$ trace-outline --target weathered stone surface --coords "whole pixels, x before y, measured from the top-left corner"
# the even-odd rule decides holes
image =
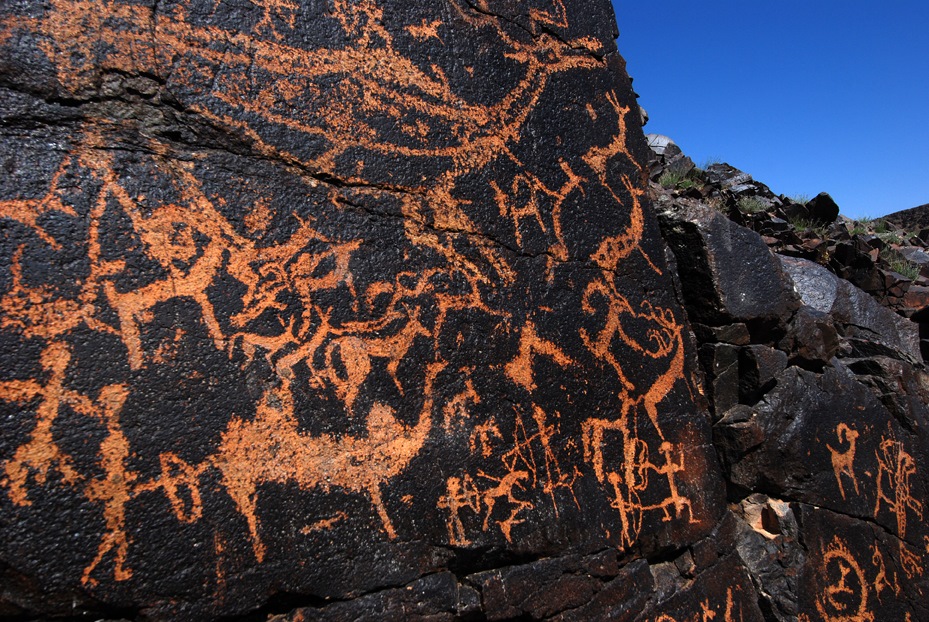
[[[781,256],[781,262],[792,280],[804,303],[818,311],[830,314],[837,325],[841,325],[844,336],[882,345],[915,361],[920,360],[918,326],[883,307],[862,291],[813,262],[801,259]]]
[[[700,575],[700,580],[683,582],[672,591],[667,599],[661,599],[636,619],[641,620],[656,620],[682,622],[686,620],[717,619],[741,620],[745,622],[761,622],[763,618],[757,603],[757,596],[750,577],[738,557],[732,554]]]
[[[903,426],[866,387],[856,381],[851,371],[837,362],[821,374],[790,368],[778,376],[775,388],[753,407],[744,422],[724,419],[717,426],[722,451],[730,470],[732,483],[746,490],[766,490],[782,498],[801,501],[845,514],[867,518],[914,545],[919,545],[929,533],[923,521],[922,499],[926,499],[925,480],[917,475],[925,472],[929,445],[927,441],[927,411],[926,406]]]
[[[819,370],[835,356],[839,348],[840,343],[838,334],[831,316],[805,304],[796,312],[787,325],[787,332],[779,344],[780,349],[789,355],[791,360],[802,367],[813,367]]]
[[[778,325],[799,305],[789,280],[758,234],[734,223],[717,211],[697,201],[682,198],[676,203],[660,203],[656,205],[664,236],[677,257],[685,298],[694,321],[715,325],[736,322]]]
[[[801,526],[801,536],[810,553],[800,579],[799,620],[923,620],[929,618],[929,577],[924,570],[929,558],[924,543],[914,545],[899,539],[872,523],[798,503],[797,509]]]
[[[252,610],[282,592],[316,601],[363,599],[321,610],[322,619],[413,611],[425,620],[467,612],[474,599],[453,594],[448,569],[491,570],[503,560],[619,549],[631,560],[686,546],[709,532],[725,508],[707,417],[694,404],[682,311],[675,298],[654,219],[644,205],[646,148],[632,91],[614,44],[609,2],[253,2],[26,2],[0,7],[0,147],[6,171],[0,181],[2,321],[0,559],[44,594],[78,594],[92,610],[141,612],[154,619],[203,619]],[[28,613],[70,613],[73,599],[24,597],[11,604]],[[739,301],[742,282],[723,282],[721,295],[734,318],[753,310]],[[566,577],[558,591],[580,607],[591,583]],[[539,611],[505,599],[498,611]],[[628,598],[622,585],[603,602]],[[730,230],[714,220],[710,236]]]
[[[739,353],[739,402],[747,404],[753,404],[765,393],[773,387],[777,375],[787,367],[788,357],[784,352],[765,345],[753,345],[742,348]]]
[[[739,402],[739,349],[723,342],[723,344],[705,344],[700,349],[700,359],[707,376],[707,386],[717,417]]]
[[[739,523],[737,550],[739,557],[759,585],[759,605],[768,619],[783,620],[796,620],[799,610],[798,601],[800,573],[806,560],[806,553],[799,540],[799,526],[794,512],[790,504],[782,500],[771,498],[759,493],[755,493],[742,500],[736,510],[742,519]]]
[[[729,189],[734,186],[747,184],[753,181],[751,175],[737,169],[726,163],[713,163],[705,170],[707,182],[710,184],[719,186],[724,189]]]
[[[419,579],[404,587],[382,591],[355,599],[316,608],[299,608],[290,613],[270,618],[274,622],[340,622],[346,620],[357,622],[373,622],[387,620],[408,620],[418,622],[448,622],[477,614],[481,609],[480,594],[472,588],[460,585],[453,573],[441,572]]]
[[[737,345],[745,345],[749,344],[751,340],[751,336],[747,326],[743,323],[736,323],[718,327],[693,323],[691,326],[698,339],[702,342],[714,343],[719,342]]]
[[[839,207],[828,193],[822,192],[807,202],[805,206],[811,218],[816,222],[823,224],[829,224],[835,221],[838,216],[840,211]]]

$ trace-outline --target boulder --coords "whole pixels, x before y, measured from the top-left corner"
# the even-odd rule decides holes
[[[677,299],[642,174],[648,155],[633,91],[614,43],[610,2],[328,2],[147,2],[112,0],[84,4],[22,0],[0,10],[0,220],[0,353],[1,567],[5,582],[0,608],[22,617],[73,616],[206,620],[303,608],[295,619],[451,618],[565,614],[559,607],[590,607],[592,617],[650,600],[647,561],[700,541],[725,513],[724,486],[711,443],[710,418],[699,408],[685,315]],[[611,589],[579,567],[528,561],[622,550],[625,568]],[[725,609],[725,586],[737,577],[744,602],[755,602],[751,582],[735,568],[695,591],[688,610],[721,586],[714,608]]]
[[[920,361],[919,336],[916,324],[883,307],[870,296],[847,281],[839,278],[818,264],[802,259],[780,256],[780,260],[793,282],[804,304],[819,312],[829,314],[845,338],[856,339],[879,345],[912,361]]]
[[[656,205],[664,237],[677,257],[685,299],[691,318],[695,321],[711,325],[718,325],[736,322],[769,326],[781,326],[785,318],[799,306],[799,301],[780,264],[757,233],[734,223],[711,207],[691,199],[681,199],[676,202],[660,202]]]
[[[816,222],[825,225],[831,224],[838,218],[840,210],[839,207],[828,193],[822,192],[806,203],[805,206],[811,218]]]
[[[726,190],[739,185],[749,184],[753,181],[752,176],[725,163],[714,163],[707,167],[705,171],[705,177],[708,183]]]
[[[678,145],[669,137],[657,134],[648,134],[646,138],[648,146],[652,152],[653,156],[650,161],[651,178],[656,180],[666,171],[683,177],[691,173],[696,167],[692,160],[684,154]]]

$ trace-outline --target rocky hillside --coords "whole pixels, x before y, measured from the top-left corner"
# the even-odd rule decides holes
[[[827,193],[802,202],[777,194],[747,174],[721,162],[700,170],[666,137],[651,135],[650,192],[664,237],[674,254],[688,317],[697,343],[706,396],[713,414],[714,445],[724,466],[730,509],[750,525],[735,545],[757,588],[762,612],[769,620],[926,620],[924,554],[929,551],[929,534],[924,533],[929,377],[926,372],[926,322],[929,230],[906,230],[887,220],[861,222],[845,219]]]
[[[661,200],[685,198],[699,201],[714,208],[734,222],[758,233],[767,246],[778,255],[801,258],[814,262],[871,295],[880,304],[921,325],[929,305],[929,223],[926,206],[894,213],[879,219],[852,220],[840,214],[839,207],[827,193],[805,200],[775,194],[764,184],[754,180],[749,174],[722,163],[711,164],[701,171],[668,137],[652,134],[647,137],[654,154],[650,163],[650,178],[653,194]],[[929,335],[929,326],[920,326],[920,335]]]
[[[916,207],[892,213],[885,216],[884,220],[893,223],[899,227],[912,230],[917,229],[923,229],[929,227],[929,203]]]
[[[792,202],[725,164],[698,171],[668,140],[645,138],[607,0],[284,1],[23,0],[0,7],[0,617],[8,620],[357,621],[599,620],[701,622],[928,620],[929,380],[922,358],[923,234],[887,224],[845,222],[828,196]]]

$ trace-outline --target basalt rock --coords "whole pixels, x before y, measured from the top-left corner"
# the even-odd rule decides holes
[[[822,192],[806,203],[805,207],[811,218],[817,223],[825,225],[833,223],[839,217],[839,207],[831,196],[828,193]]]
[[[807,204],[778,195],[746,173],[721,163],[701,172],[668,138],[645,143],[635,94],[615,47],[611,5],[604,0],[351,2],[23,1],[0,8],[0,257],[0,615],[19,619],[256,620],[551,620],[706,621],[927,619],[929,379],[919,348],[929,351],[929,309],[916,307],[929,280],[901,273],[929,235],[857,229],[821,197]],[[670,170],[680,188],[648,184]]]
[[[929,204],[924,204],[919,206],[891,213],[883,217],[888,221],[902,228],[914,230],[924,229],[929,227]]]
[[[921,360],[917,326],[875,302],[871,297],[845,280],[840,279],[821,266],[809,261],[788,257],[781,257],[781,261],[805,304],[820,312],[829,314],[846,338],[899,353],[913,361]]]
[[[734,222],[725,225],[726,182],[718,180],[712,190],[702,189],[706,204],[694,199],[692,188],[676,190],[651,185],[665,236],[677,256],[687,313],[692,318],[705,380],[704,390],[714,414],[714,444],[724,465],[734,533],[714,535],[731,544],[755,586],[760,613],[767,620],[835,620],[920,619],[924,616],[929,535],[925,533],[927,455],[929,451],[929,374],[919,355],[925,318],[921,310],[911,321],[894,312],[886,288],[884,248],[892,234],[852,235],[842,226],[831,227],[828,241],[797,233],[792,224],[787,232],[769,213],[740,214],[737,220],[771,237],[765,238]],[[772,307],[770,298],[734,316],[717,283],[746,283],[757,275],[762,291],[768,282],[787,282],[777,289],[780,300],[793,300],[774,323],[756,321]],[[834,265],[846,270],[849,277],[883,279],[871,294],[829,270]],[[827,267],[804,259],[774,255],[767,247],[830,262]],[[659,585],[673,585],[673,573],[667,564],[661,568]],[[710,260],[738,248],[742,262]],[[789,233],[802,241],[792,250],[783,244]],[[841,249],[849,249],[848,263],[837,257]]]
[[[714,325],[744,323],[772,330],[781,327],[784,319],[799,306],[797,297],[776,258],[771,255],[758,234],[738,225],[707,205],[695,200],[683,198],[675,202],[657,202],[656,207],[664,236],[677,258],[685,298],[693,321]]]
[[[18,614],[203,619],[299,607],[294,619],[399,618],[604,616],[651,601],[649,559],[666,560],[707,535],[725,511],[724,484],[712,446],[709,417],[697,405],[687,330],[644,187],[648,154],[632,89],[614,45],[609,2],[187,2],[24,2],[0,9],[0,100],[2,312],[0,559],[22,589],[3,589],[3,607]],[[737,560],[730,560],[670,611],[698,612],[705,597],[721,612],[734,580],[740,604],[754,602],[751,584]],[[600,577],[582,560],[606,551],[621,557]]]
[[[690,158],[683,154],[682,150],[667,136],[649,133],[646,137],[649,148],[652,154],[649,164],[653,179],[657,179],[663,172],[669,172],[681,177],[689,175],[695,168],[695,164]]]

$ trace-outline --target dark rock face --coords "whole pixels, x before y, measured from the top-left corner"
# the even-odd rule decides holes
[[[307,601],[345,600],[304,618],[339,619],[399,614],[437,620],[482,611],[489,619],[587,610],[592,617],[655,596],[636,577],[652,574],[643,559],[695,543],[713,529],[726,508],[708,420],[693,402],[683,316],[672,288],[657,227],[644,205],[646,149],[632,92],[613,43],[610,3],[358,2],[113,2],[22,2],[3,7],[0,39],[4,175],[0,188],[3,317],[1,559],[25,588],[3,598],[13,613],[70,613],[77,609],[170,619],[200,619],[249,611],[281,592]],[[505,569],[516,560],[604,552],[615,557],[599,575],[588,558]],[[743,571],[731,565],[713,571],[721,587],[739,577],[739,598],[751,601]]]
[[[698,201],[684,198],[672,205],[659,200],[656,206],[668,242],[678,254],[678,265],[693,320],[713,325],[739,323],[778,324],[799,306],[789,280],[757,234],[739,226],[715,210]]]
[[[859,343],[866,343],[869,348],[882,346],[907,356],[914,362],[920,360],[918,326],[880,305],[864,292],[820,266],[807,260],[781,256],[780,260],[793,282],[804,303],[815,310],[830,315],[846,337]]]
[[[901,300],[920,305],[923,282],[897,273],[883,252],[903,247],[884,234],[844,233],[829,195],[798,204],[725,163],[702,172],[668,139],[645,141],[631,84],[613,44],[612,11],[607,1],[262,2],[24,1],[0,7],[0,224],[0,423],[0,617],[47,618],[354,620],[909,621],[927,619],[929,396],[923,305],[896,316]],[[800,216],[829,227],[830,240],[799,235],[788,219]],[[647,186],[669,170],[686,188]]]
[[[903,210],[886,215],[884,219],[902,227],[912,229],[924,229],[929,228],[929,203]]]
[[[805,207],[809,215],[815,222],[827,225],[832,223],[838,218],[840,210],[833,198],[827,193],[823,192],[814,197],[806,203]]]
[[[715,537],[730,541],[754,585],[761,614],[768,620],[915,620],[927,618],[929,539],[925,523],[929,445],[929,375],[920,355],[922,326],[888,309],[887,298],[867,293],[823,266],[803,258],[774,255],[765,246],[779,247],[795,228],[781,229],[770,241],[722,216],[720,197],[729,196],[740,173],[719,165],[705,174],[706,186],[669,189],[652,185],[663,233],[675,254],[688,315],[700,322],[693,325],[714,418],[714,444],[723,463],[734,533],[719,529]],[[748,289],[753,278],[759,283],[743,300],[764,299],[735,314],[723,283],[737,283]],[[837,228],[820,261],[831,263],[831,250],[869,243],[861,237],[833,243],[841,234]],[[742,214],[746,223],[762,229],[775,223],[769,214]],[[779,307],[774,323],[757,321]]]

